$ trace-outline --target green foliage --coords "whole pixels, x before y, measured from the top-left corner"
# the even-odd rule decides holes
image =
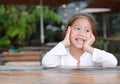
[[[51,11],[49,7],[44,7],[43,16],[45,20],[45,24],[46,23],[54,24],[52,23],[60,24],[62,21],[61,17],[59,17],[61,16],[56,13],[52,11]]]
[[[10,42],[7,36],[6,38],[4,35],[4,37],[0,39],[1,41],[0,42],[0,46],[4,46],[3,47],[7,45],[5,44],[9,45],[10,43]]]
[[[101,39],[97,39],[95,42],[94,46],[101,49],[104,49],[104,44],[108,45],[109,43],[109,41]]]
[[[104,40],[100,40],[102,39],[98,40],[98,38],[95,42],[94,46],[101,49],[104,49]]]
[[[39,14],[41,13],[35,11],[38,11],[38,7],[36,5],[36,7],[20,6],[2,6],[4,5],[0,6],[0,19],[1,17],[0,22],[0,32],[3,32],[1,36],[0,34],[0,46],[1,46],[5,44],[6,44],[6,46],[16,47],[17,44],[18,48],[20,44],[21,45],[23,40],[26,38],[29,38],[31,34],[35,32],[36,26],[36,21],[39,20],[40,15]],[[16,45],[13,44],[15,43]]]
[[[42,6],[23,6],[25,5],[19,6],[12,6],[6,5],[8,6],[1,5],[0,8],[0,33],[1,31],[0,38],[0,47],[3,47],[4,45],[4,49],[6,47],[18,47],[22,45],[23,40],[29,38],[32,34],[36,32],[36,23],[39,19],[40,21],[40,7]],[[44,21],[47,23],[60,23],[62,21],[59,15],[53,11],[48,7],[44,7],[43,14]]]

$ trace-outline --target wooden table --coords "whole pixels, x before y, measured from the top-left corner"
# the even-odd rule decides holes
[[[120,68],[119,66],[114,68],[106,68],[98,67],[82,68],[70,68],[72,67],[67,68],[63,67],[55,68],[46,68],[39,66],[30,67],[22,66],[0,66],[0,84],[120,84]]]

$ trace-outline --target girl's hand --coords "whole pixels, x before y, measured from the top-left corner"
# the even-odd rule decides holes
[[[93,47],[92,46],[95,41],[95,37],[91,32],[91,36],[90,39],[87,40],[84,45],[84,51],[86,51],[92,54],[93,52]]]
[[[70,44],[70,37],[71,27],[69,26],[67,30],[66,36],[65,37],[63,41],[62,42],[65,47],[69,46]]]

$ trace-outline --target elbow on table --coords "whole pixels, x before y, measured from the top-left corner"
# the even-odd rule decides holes
[[[114,61],[111,65],[112,67],[116,67],[118,63],[117,59],[116,61]]]
[[[113,61],[112,61],[107,64],[103,65],[103,67],[116,67],[118,63],[118,62],[119,61],[115,60]]]
[[[59,65],[57,64],[56,64],[47,60],[42,60],[42,66],[47,67],[57,67]]]

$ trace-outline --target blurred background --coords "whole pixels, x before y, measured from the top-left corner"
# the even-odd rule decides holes
[[[97,34],[96,41],[94,46],[98,48],[103,49],[114,54],[117,57],[119,63],[120,58],[120,9],[119,11],[120,5],[120,0],[19,0],[0,0],[0,51],[1,55],[0,56],[0,60],[1,64],[4,64],[13,61],[21,61],[20,58],[12,58],[13,55],[15,57],[14,51],[16,53],[24,52],[34,52],[32,53],[33,57],[37,52],[42,52],[42,54],[37,54],[41,56],[38,60],[38,58],[31,58],[30,60],[26,58],[22,58],[22,61],[30,61],[28,62],[36,61],[40,61],[42,57],[49,50],[53,47],[64,38],[63,32],[65,28],[67,21],[71,15],[75,14],[76,13],[89,13],[93,15],[95,17],[97,26]],[[5,57],[9,56],[8,57],[10,58],[3,58]],[[24,57],[26,54],[24,53]],[[19,56],[21,55],[22,56],[20,53]],[[12,55],[10,54],[13,53]],[[34,59],[36,60],[31,60]]]

